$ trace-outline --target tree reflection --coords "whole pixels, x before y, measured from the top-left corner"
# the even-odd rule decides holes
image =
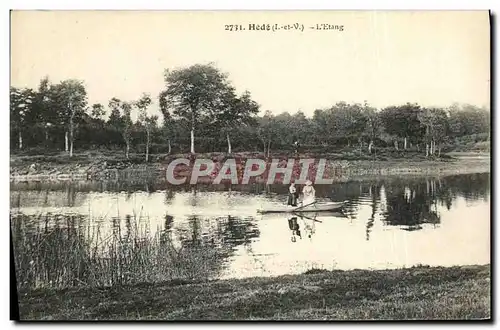
[[[393,226],[400,226],[402,229],[412,231],[422,229],[422,224],[427,223],[436,224],[440,223],[440,216],[433,206],[436,202],[433,197],[432,188],[428,191],[429,182],[433,188],[433,181],[412,185],[411,187],[393,186],[387,192],[387,209],[383,214],[385,224]]]
[[[473,201],[482,200],[487,201],[490,194],[491,181],[491,177],[490,173],[475,173],[477,174],[463,175],[458,175],[450,176],[445,178],[445,185],[448,190],[448,194],[454,199],[458,196],[462,196],[468,201]]]
[[[217,220],[220,226],[217,235],[224,237],[224,243],[232,245],[230,246],[235,247],[242,244],[245,245],[249,244],[253,239],[259,237],[260,233],[257,227],[253,222],[253,218],[246,219],[230,216],[219,218],[215,219]]]
[[[174,219],[172,216],[166,214],[164,223],[164,227],[160,229],[160,244],[165,246],[165,245],[173,243],[172,242],[172,231]]]
[[[196,271],[196,276],[215,277],[222,271],[223,261],[230,256],[235,247],[242,245],[249,245],[253,239],[258,237],[260,233],[252,218],[247,219],[238,217],[229,216],[210,219],[204,219],[197,216],[191,216],[187,218],[187,228],[183,227],[175,228],[180,242],[180,250],[183,255],[185,260],[203,260],[203,263],[197,266],[193,264],[191,269],[189,262],[175,264],[176,266],[184,269],[193,276]]]
[[[75,206],[75,204],[76,190],[74,185],[68,185],[66,186],[67,202],[67,206],[71,206],[69,207]]]
[[[370,184],[368,193],[370,198],[370,201],[371,213],[366,225],[366,238],[367,242],[369,240],[371,231],[375,221],[375,217],[377,210],[377,208],[380,203],[380,191],[381,187],[380,184],[375,183],[377,184]]]
[[[359,181],[350,181],[345,183],[337,183],[331,186],[330,199],[333,201],[347,201],[344,205],[344,213],[352,220],[356,220],[359,209],[359,203],[360,197],[363,192],[363,186],[368,185]]]

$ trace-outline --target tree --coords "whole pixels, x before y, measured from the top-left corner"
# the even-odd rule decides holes
[[[205,65],[201,64],[197,64],[189,67],[177,69],[172,71],[166,70],[164,74],[164,78],[166,86],[164,92],[162,90],[160,103],[163,108],[162,112],[167,111],[176,119],[186,120],[189,124],[190,128],[191,148],[190,146],[191,154],[195,152],[194,144],[195,138],[195,131],[200,122],[206,125],[212,124],[216,119],[216,114],[222,110],[227,92],[231,87],[227,79],[227,75],[211,64]]]
[[[147,112],[148,107],[150,106],[152,101],[149,94],[143,94],[139,100],[135,104],[139,111],[139,121],[145,128],[147,137],[146,140],[146,162],[150,161],[149,160],[149,147],[151,134],[152,130],[156,127],[158,116],[154,115],[148,115]]]
[[[298,141],[302,143],[311,143],[310,138],[313,134],[312,133],[310,120],[305,116],[303,112],[299,110],[299,111],[292,115],[290,124],[289,128],[293,134],[292,138],[292,142]]]
[[[222,112],[218,112],[217,122],[221,127],[226,136],[228,147],[228,154],[232,153],[230,134],[236,127],[247,126],[256,126],[256,121],[255,117],[259,110],[259,105],[251,99],[251,94],[247,91],[244,92],[241,97],[236,97],[233,90],[228,88],[227,95],[226,93]]]
[[[18,147],[20,151],[23,147],[23,139],[22,132],[24,128],[33,122],[28,119],[33,116],[33,101],[35,97],[35,93],[30,89],[20,89],[12,87],[10,89],[10,113],[11,127],[18,131]]]
[[[109,101],[108,107],[112,110],[108,122],[108,124],[118,130],[121,134],[126,145],[126,158],[129,159],[130,146],[131,142],[131,136],[133,128],[133,123],[131,119],[132,104],[130,102],[126,102],[119,100],[121,99],[113,98]],[[120,113],[123,112],[123,114]]]
[[[99,103],[94,103],[90,108],[90,114],[85,114],[83,120],[83,125],[84,131],[83,135],[85,135],[84,140],[87,144],[93,146],[102,144],[106,143],[106,144],[110,143],[113,139],[109,134],[110,132],[103,117],[104,117],[105,113],[104,106]]]
[[[159,95],[159,102],[160,110],[163,116],[163,126],[162,124],[164,134],[167,136],[168,144],[168,154],[172,153],[171,152],[171,141],[173,133],[174,126],[174,122],[171,116],[167,99],[167,95],[166,91],[162,91]]]
[[[74,132],[75,128],[75,120],[83,114],[87,104],[87,95],[85,87],[82,81],[71,79],[63,81],[56,85],[51,86],[50,91],[53,103],[52,103],[57,109],[62,122],[66,128],[65,137],[65,150],[68,151],[68,140],[69,142],[69,154],[71,158],[73,154]],[[69,134],[69,140],[68,137],[68,132]]]
[[[98,103],[92,105],[91,116],[93,118],[98,120],[102,120],[105,114],[104,108],[102,104]]]
[[[117,98],[113,98],[109,101],[108,106],[111,110],[110,116],[109,116],[108,120],[108,124],[117,128],[121,127],[120,126],[120,121],[122,120],[121,115],[120,108],[121,110],[121,105],[122,101]]]
[[[332,113],[331,109],[324,110],[322,109],[316,109],[314,113],[312,121],[312,125],[316,134],[315,133],[315,137],[316,143],[326,144],[335,134],[335,130],[332,118]]]
[[[463,104],[462,108],[465,115],[465,125],[467,134],[472,134],[489,133],[491,128],[490,119],[491,116],[489,111],[487,109],[468,104]]]
[[[424,133],[423,129],[418,118],[421,109],[420,105],[408,103],[400,106],[391,106],[383,109],[380,114],[383,125],[386,132],[399,138],[404,139],[404,149],[407,148],[408,137],[416,143],[420,142]],[[395,148],[398,149],[398,144],[396,139],[395,144]]]
[[[491,124],[490,123],[490,112],[486,109],[476,107],[472,105],[466,104],[465,105],[453,104],[449,109],[449,120],[450,132],[452,136],[457,137],[468,135],[484,133],[490,133]]]
[[[263,151],[265,156],[267,151],[267,156],[270,157],[270,148],[272,139],[276,136],[277,128],[277,123],[275,118],[269,110],[266,110],[263,117],[259,119],[260,121],[257,134],[262,142],[264,147]]]
[[[49,139],[49,129],[59,122],[59,115],[52,105],[51,94],[51,85],[48,76],[42,78],[39,84],[35,99],[35,106],[39,115],[39,124],[43,126],[44,131],[45,135],[45,144],[48,145]]]
[[[345,131],[349,142],[351,138],[359,143],[360,147],[362,147],[362,137],[366,128],[367,121],[367,117],[365,115],[363,107],[359,104],[355,103],[356,104],[348,104],[340,108],[339,114],[341,114],[341,120],[340,124]]]
[[[351,116],[349,106],[346,102],[339,102],[326,111],[329,113],[329,119],[333,126],[333,136],[336,140],[343,139],[347,139],[348,144],[350,147],[350,141],[352,137],[352,133],[350,127],[352,124],[350,118]]]
[[[443,141],[448,131],[447,113],[442,109],[436,108],[423,108],[418,117],[421,124],[425,131],[426,153],[426,157],[430,155],[434,155],[436,148],[436,141],[438,144],[438,153],[440,156],[440,150],[439,143],[443,142]]]
[[[330,108],[325,110],[316,110],[314,118],[321,128],[324,137],[328,137],[337,141],[347,140],[349,146],[352,140],[358,141],[361,145],[363,133],[365,129],[367,118],[365,117],[360,104],[349,104],[345,102],[339,102]]]
[[[375,139],[379,138],[382,132],[382,125],[381,120],[379,114],[376,109],[370,106],[365,102],[363,109],[363,114],[366,119],[366,125],[364,134],[368,137],[369,141],[368,149],[369,153],[372,153],[372,149],[374,144]]]

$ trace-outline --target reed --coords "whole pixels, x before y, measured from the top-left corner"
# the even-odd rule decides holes
[[[204,245],[175,248],[168,231],[158,229],[152,235],[149,226],[133,218],[126,220],[125,229],[120,223],[119,219],[113,219],[113,229],[110,235],[104,235],[102,220],[91,225],[82,215],[61,216],[41,215],[34,218],[26,215],[11,215],[11,224],[14,247],[14,254],[17,284],[19,289],[80,287],[95,287],[125,285],[146,282],[159,282],[177,279],[207,279],[215,273],[223,252],[211,246]]]

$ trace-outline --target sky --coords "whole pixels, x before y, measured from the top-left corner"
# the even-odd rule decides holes
[[[142,93],[149,93],[155,100],[164,86],[163,73],[165,69],[175,69],[195,64],[212,62],[227,74],[239,92],[250,91],[254,100],[260,104],[262,112],[268,110],[274,113],[303,111],[309,117],[315,109],[328,107],[338,102],[367,102],[377,107],[413,102],[430,106],[448,106],[455,102],[490,107],[490,32],[488,11],[288,11],[221,12],[211,11],[175,12],[155,11],[14,11],[11,16],[11,86],[37,88],[41,77],[48,76],[53,83],[72,78],[84,80],[90,104],[101,103],[106,106],[112,97],[130,101],[138,99]],[[250,23],[283,25],[299,23],[305,30],[248,31]],[[314,30],[307,28],[317,24],[342,25],[344,30]],[[225,25],[242,25],[246,31],[226,31]],[[151,108],[157,109],[157,100]]]

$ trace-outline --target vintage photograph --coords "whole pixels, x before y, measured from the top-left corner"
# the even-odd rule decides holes
[[[491,77],[490,39],[491,19],[489,11],[206,11],[118,11],[12,10],[10,16],[10,222],[11,252],[11,308],[21,321],[134,320],[178,321],[229,320],[245,321],[434,320],[487,320],[491,318]]]

